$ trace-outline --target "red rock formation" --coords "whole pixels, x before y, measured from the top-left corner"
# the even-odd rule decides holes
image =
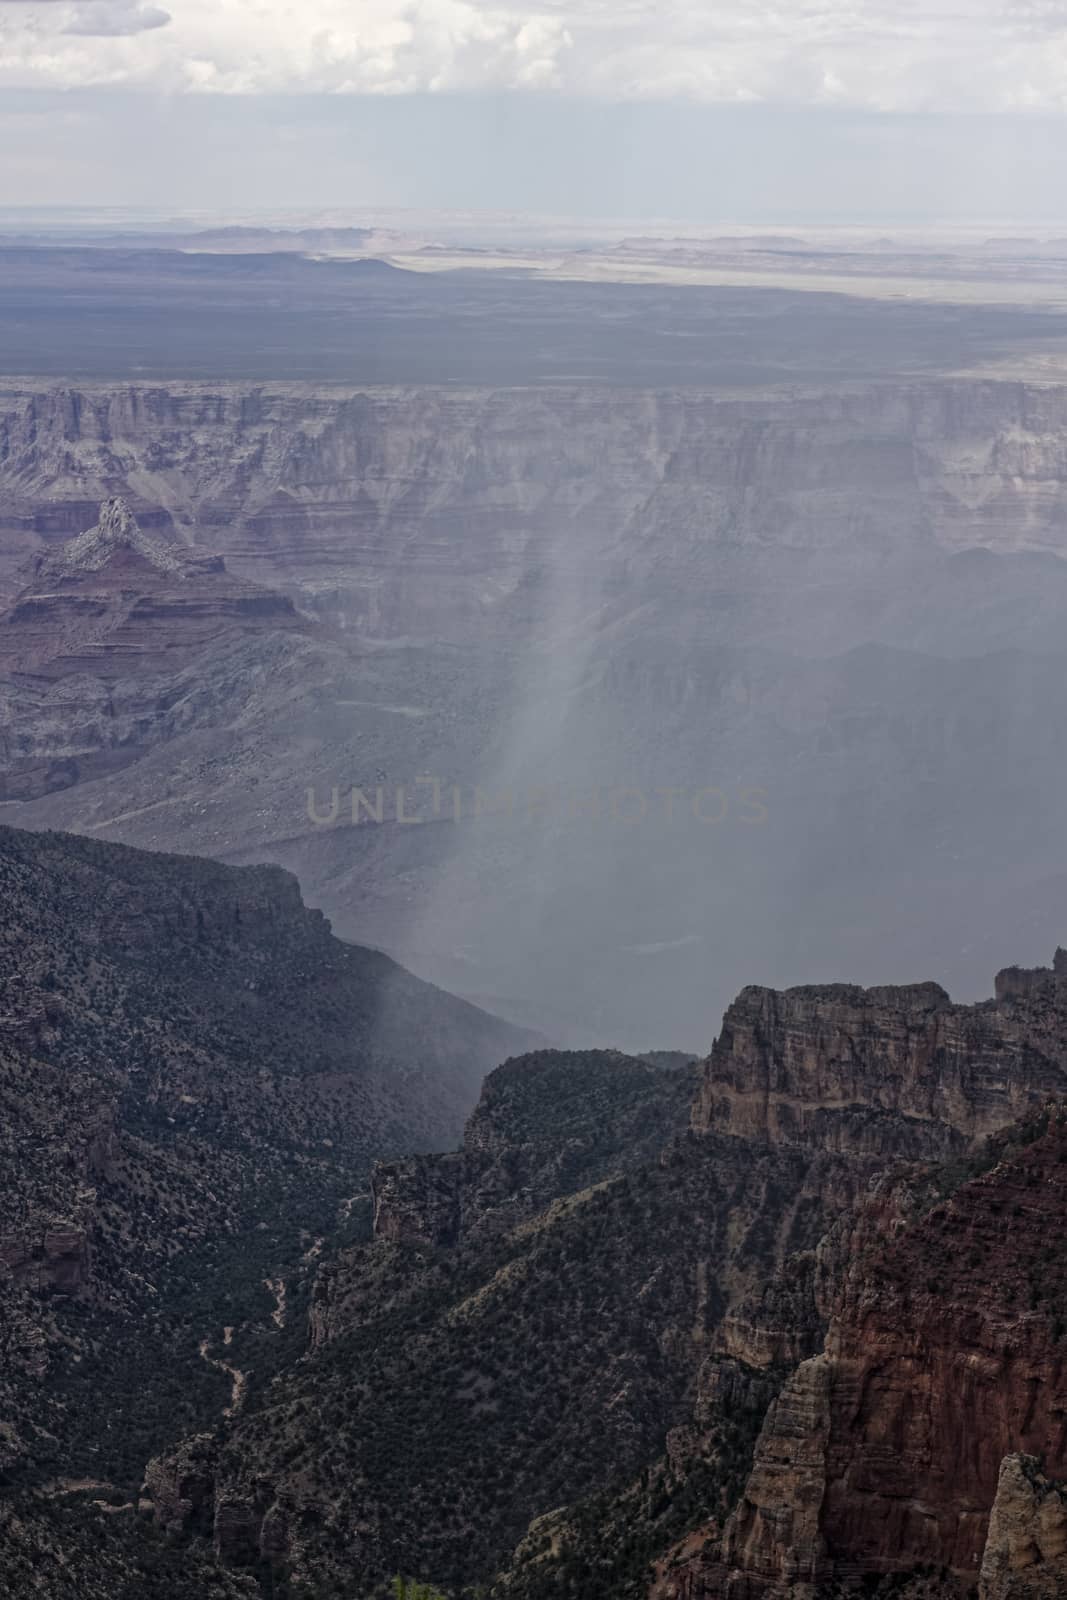
[[[935,984],[865,991],[845,985],[776,992],[747,988],[728,1011],[693,1110],[694,1130],[887,1158],[882,1175],[854,1209],[843,1213],[815,1252],[796,1258],[727,1313],[720,1336],[725,1352],[757,1369],[800,1362],[768,1412],[746,1492],[720,1537],[712,1524],[663,1569],[656,1600],[817,1596],[830,1581],[946,1568],[949,1594],[978,1578],[1001,1462],[1015,1452],[1031,1452],[1058,1478],[1067,1468],[1067,1268],[1053,1244],[1067,1226],[1067,1122],[1055,1112],[1047,1131],[1020,1150],[1014,1124],[1067,1097],[1067,956],[1058,951],[1052,968],[998,974],[997,1001],[958,1007]],[[959,1167],[940,1170],[919,1160],[955,1153]],[[933,1204],[945,1181],[958,1186],[949,1200]]]
[[[1067,1476],[1067,1263],[1057,1243],[1067,1228],[1067,1119],[1058,1111],[1035,1141],[1012,1151],[879,1248],[860,1255],[846,1274],[823,1353],[802,1363],[767,1414],[749,1483],[717,1546],[706,1547],[659,1595],[698,1600],[815,1596],[829,1580],[909,1573],[924,1566],[947,1570],[943,1593],[962,1592],[978,1580],[1004,1459],[1018,1452],[1035,1456],[1055,1479]],[[1002,1517],[987,1572],[1004,1567]],[[1067,1567],[1055,1579],[1064,1587],[1035,1593],[1067,1593]],[[1058,1533],[1047,1531],[1047,1549],[1058,1550]]]
[[[1037,1454],[1057,1478],[1067,1475],[1067,1261],[1055,1244],[1067,1226],[1067,1123],[1057,1117],[1043,1138],[961,1189],[867,1265],[860,1263],[849,1280],[825,1347],[832,1371],[831,1424],[822,1530],[834,1561],[874,1572],[900,1570],[925,1562],[948,1567],[969,1581],[977,1576],[1002,1458],[1016,1450]]]

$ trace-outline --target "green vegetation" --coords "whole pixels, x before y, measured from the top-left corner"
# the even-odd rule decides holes
[[[129,1600],[186,1590],[133,1576],[146,1525],[135,1508],[146,1464],[186,1435],[221,1429],[231,1380],[199,1355],[202,1340],[217,1355],[225,1328],[233,1329],[226,1359],[248,1375],[248,1401],[305,1348],[309,1267],[305,1254],[367,1236],[367,1179],[377,1155],[447,1140],[473,1078],[514,1044],[515,1032],[404,974],[383,956],[339,943],[322,917],[303,908],[294,880],[274,868],[233,869],[180,857],[154,856],[89,839],[0,829],[0,888],[6,915],[0,933],[0,1196],[7,1271],[0,1278],[0,1553],[5,1599],[50,1600],[50,1550],[81,1539],[100,1544],[103,1592]],[[61,1482],[92,1482],[111,1516],[78,1494],[69,1506]],[[265,1278],[286,1280],[288,1314],[279,1327]],[[271,1578],[271,1595],[283,1595],[287,1580]],[[215,1593],[190,1579],[189,1593]],[[57,1566],[54,1592],[66,1594]]]
[[[581,1501],[530,1532],[493,1591],[495,1600],[645,1600],[652,1577],[652,1563],[670,1551],[686,1534],[715,1520],[721,1524],[739,1499],[750,1470],[755,1443],[767,1406],[786,1376],[783,1370],[748,1374],[732,1398],[728,1392],[709,1432],[695,1440],[692,1453],[682,1461],[660,1458],[648,1466],[622,1492],[597,1495]]]
[[[313,1361],[294,1368],[252,1403],[223,1455],[222,1480],[239,1484],[259,1470],[298,1508],[311,1503],[338,1530],[358,1521],[364,1532],[360,1554],[371,1575],[428,1567],[450,1595],[491,1580],[538,1515],[599,1496],[614,1499],[663,1453],[667,1431],[691,1417],[700,1366],[726,1303],[718,1275],[768,1267],[786,1224],[798,1249],[813,1246],[825,1224],[820,1208],[795,1205],[809,1156],[794,1150],[749,1147],[736,1140],[685,1136],[661,1158],[560,1199],[510,1230],[476,1228],[452,1250],[379,1242],[339,1259],[322,1288],[321,1342]],[[703,1481],[696,1461],[690,1483],[659,1478],[647,1491],[641,1517],[650,1540],[696,1520],[709,1503],[733,1496],[743,1479],[758,1410],[717,1443]],[[344,1558],[325,1534],[304,1547],[329,1594],[344,1595]],[[648,1559],[637,1538],[621,1560],[628,1573]],[[522,1186],[529,1172],[517,1148],[507,1164]],[[505,1213],[507,1198],[493,1187],[493,1206]]]
[[[396,1576],[393,1580],[393,1593],[396,1600],[447,1600],[443,1594],[429,1584]]]

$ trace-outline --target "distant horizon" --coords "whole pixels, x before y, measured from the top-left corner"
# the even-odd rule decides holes
[[[370,203],[365,205],[337,200],[303,208],[293,205],[213,206],[149,206],[137,203],[32,202],[0,203],[0,217],[12,213],[101,216],[105,215],[134,216],[185,224],[197,218],[239,226],[244,218],[281,228],[362,226],[364,218],[390,214],[400,217],[418,216],[497,221],[545,222],[580,219],[599,226],[646,225],[658,230],[674,226],[719,233],[732,227],[752,228],[762,233],[782,226],[805,227],[820,231],[870,231],[882,225],[874,220],[826,221],[809,214],[769,214],[760,217],[740,215],[702,222],[690,218],[652,213],[631,216],[543,211],[514,207],[440,207],[405,204]],[[899,227],[924,233],[943,228],[954,233],[983,228],[1008,229],[1014,225],[1002,218],[977,217],[939,221],[900,218]],[[1067,216],[1035,218],[1029,227],[1067,226]]]
[[[538,92],[365,95],[313,94],[168,94],[118,86],[80,89],[6,88],[0,113],[0,212],[110,212],[158,217],[423,211],[632,225],[645,222],[678,227],[1067,228],[1061,178],[1067,154],[1067,117],[1050,113],[924,113],[759,104],[740,105],[595,100]]]
[[[221,228],[287,232],[372,229],[385,223],[426,226],[436,223],[536,230],[561,225],[582,228],[598,239],[617,232],[647,232],[649,237],[670,238],[677,229],[679,237],[714,240],[735,234],[772,235],[787,230],[812,236],[852,234],[871,235],[895,229],[901,241],[916,244],[942,236],[961,237],[988,232],[996,243],[1016,238],[1026,243],[1067,241],[1067,215],[1009,219],[993,215],[964,218],[877,217],[830,220],[808,213],[741,214],[706,220],[653,213],[619,214],[493,206],[482,207],[376,203],[354,204],[340,199],[303,208],[284,204],[151,206],[139,203],[31,202],[0,202],[0,233],[19,219],[49,220],[57,231],[98,228],[104,234],[127,230],[133,225],[145,232],[213,231]],[[1055,240],[1044,237],[1051,229]]]

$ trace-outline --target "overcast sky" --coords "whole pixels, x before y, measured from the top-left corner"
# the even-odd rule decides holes
[[[456,0],[0,0],[0,203],[146,204],[207,207],[348,203],[536,209],[575,214],[673,215],[694,220],[849,219],[1063,221],[1063,154],[1067,147],[1067,6],[1044,0],[790,0],[780,7],[738,0],[562,0],[529,7]]]

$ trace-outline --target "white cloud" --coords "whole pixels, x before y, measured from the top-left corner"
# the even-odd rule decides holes
[[[392,94],[421,91],[549,90],[617,99],[687,98],[707,102],[853,106],[886,111],[1064,110],[1067,106],[1067,0],[819,0],[677,0],[548,0],[522,6],[502,0],[168,0],[172,16],[143,0],[0,0],[0,85],[53,88],[89,83],[121,83],[170,91],[234,94],[297,92]]]

